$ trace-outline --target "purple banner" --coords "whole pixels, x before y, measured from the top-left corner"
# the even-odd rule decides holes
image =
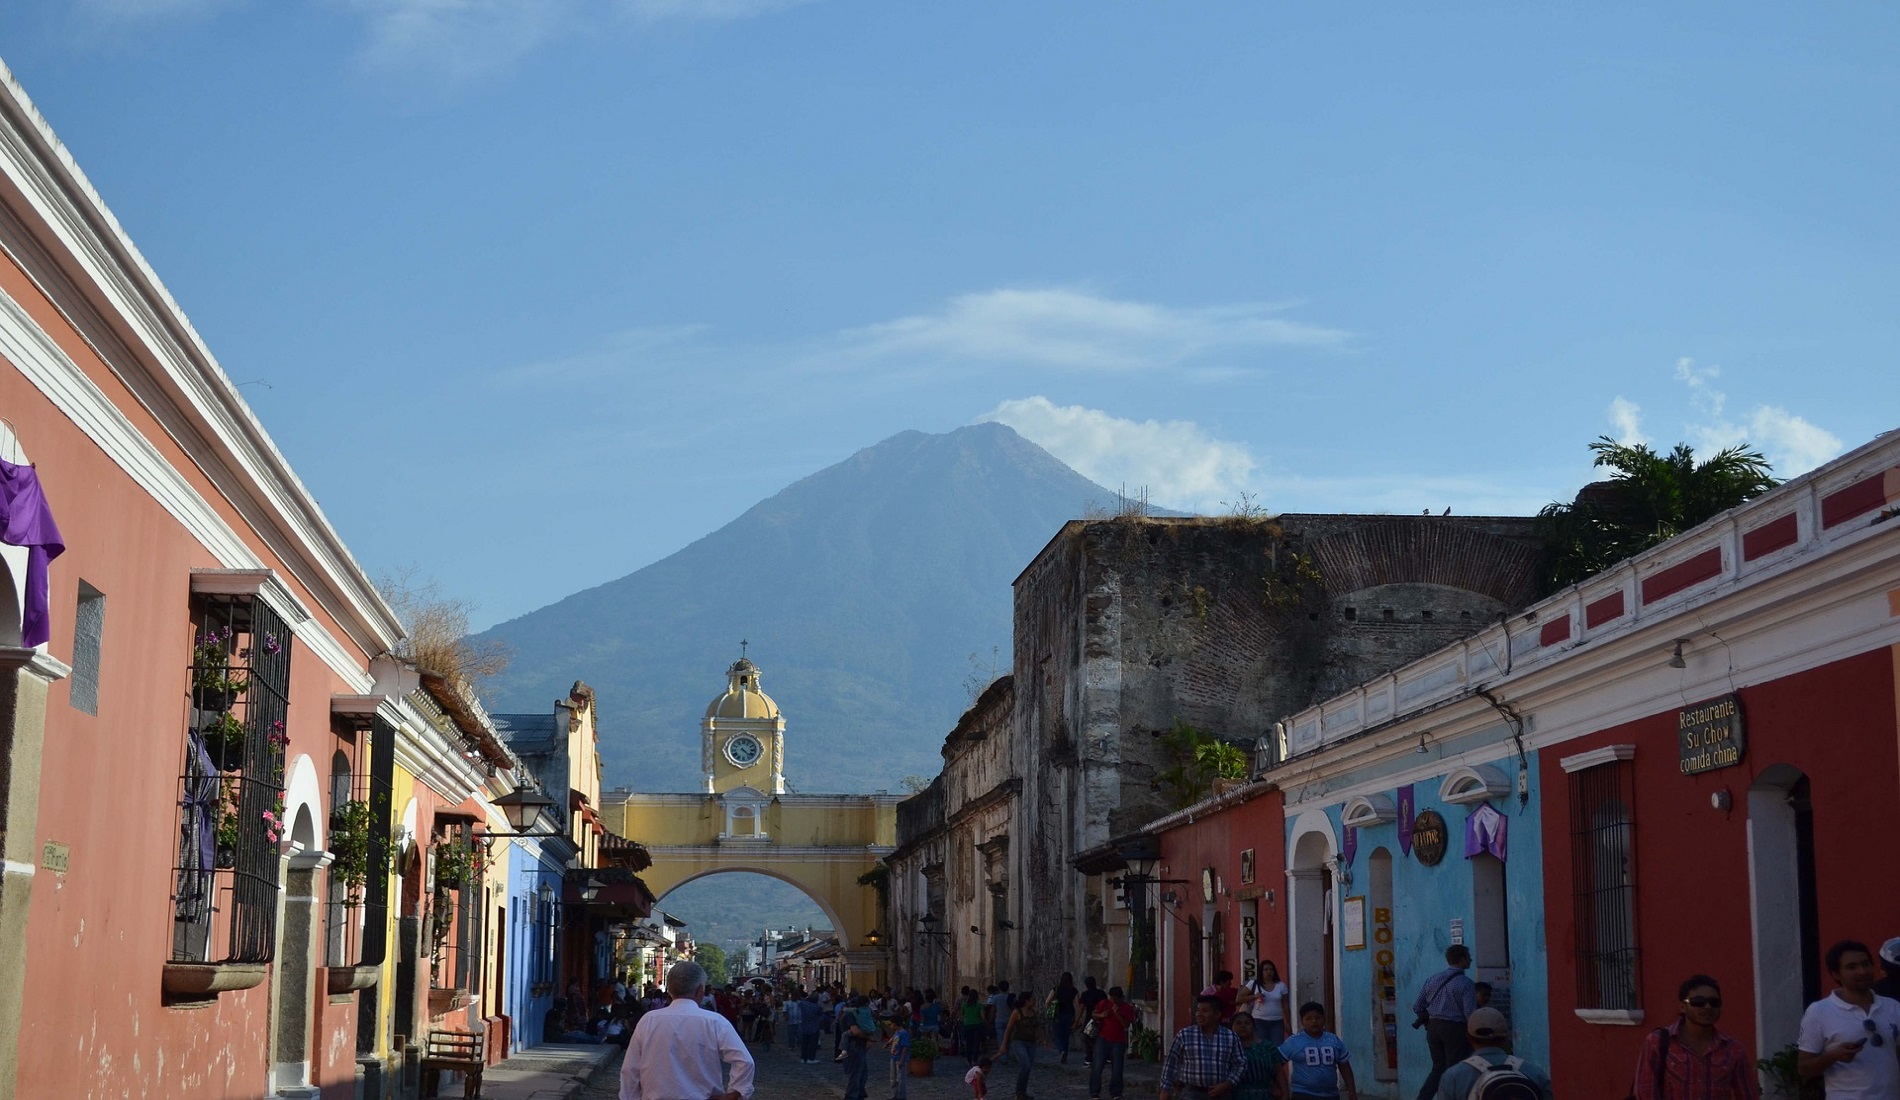
[[[1341,856],[1343,865],[1349,867],[1353,864],[1357,847],[1357,827],[1346,827],[1343,832],[1342,849]]]
[[[1398,821],[1397,820],[1399,843],[1403,854],[1410,855],[1412,846],[1412,833],[1415,816],[1415,803],[1412,785],[1408,784],[1397,789],[1396,794]]]

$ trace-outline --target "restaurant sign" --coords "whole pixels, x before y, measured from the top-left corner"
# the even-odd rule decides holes
[[[1442,816],[1435,811],[1427,809],[1418,814],[1412,829],[1414,854],[1421,864],[1434,867],[1441,862],[1446,853],[1448,841],[1448,829]]]
[[[1739,697],[1731,694],[1680,709],[1678,717],[1681,773],[1686,775],[1699,773],[1739,764],[1746,754],[1746,730]]]

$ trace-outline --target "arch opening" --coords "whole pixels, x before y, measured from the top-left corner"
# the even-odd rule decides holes
[[[654,908],[685,921],[685,929],[698,945],[715,944],[727,954],[730,980],[739,980],[748,967],[746,948],[757,948],[759,968],[770,972],[775,955],[771,933],[818,932],[831,931],[847,951],[856,945],[851,937],[867,931],[847,927],[831,899],[794,875],[767,867],[723,867],[692,873],[660,894]]]

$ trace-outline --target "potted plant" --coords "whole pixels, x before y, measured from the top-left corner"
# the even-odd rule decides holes
[[[220,629],[209,630],[197,637],[192,654],[194,705],[206,711],[227,711],[248,686],[248,676],[232,666],[236,632],[228,625]],[[240,659],[248,655],[244,650],[235,655]]]
[[[484,871],[486,851],[485,843],[477,837],[464,839],[444,838],[435,844],[435,882],[437,890],[449,890],[461,887],[472,881],[480,878]]]
[[[934,1061],[940,1054],[940,1048],[936,1038],[929,1034],[918,1034],[911,1042],[909,1053],[908,1074],[913,1077],[929,1077],[934,1075]]]
[[[1792,1043],[1771,1057],[1760,1059],[1757,1064],[1768,1087],[1767,1095],[1782,1100],[1822,1100],[1823,1092],[1821,1080],[1817,1078],[1803,1078],[1797,1073],[1798,1050]]]
[[[227,869],[235,867],[238,838],[238,824],[235,789],[231,780],[227,779],[223,781],[222,792],[217,803],[217,815],[214,833],[214,866],[219,869]]]
[[[1130,1041],[1130,1052],[1138,1059],[1152,1062],[1160,1059],[1161,1037],[1158,1031],[1144,1027],[1137,1026],[1131,1034]]]
[[[246,732],[242,721],[232,712],[226,711],[217,715],[198,729],[208,755],[219,771],[233,771],[241,767]]]
[[[330,831],[330,850],[334,856],[330,871],[331,877],[345,888],[344,906],[361,905],[360,892],[372,874],[385,873],[389,847],[384,845],[380,853],[376,852],[372,843],[375,821],[370,803],[365,800],[351,800],[338,805],[333,812]],[[438,861],[438,881],[441,874],[441,865]],[[373,858],[380,854],[381,860]]]

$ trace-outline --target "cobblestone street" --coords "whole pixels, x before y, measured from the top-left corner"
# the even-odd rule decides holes
[[[771,1049],[751,1048],[759,1069],[755,1094],[756,1100],[827,1100],[844,1096],[843,1066],[829,1062],[829,1045],[822,1052],[827,1060],[817,1065],[802,1065],[784,1045],[775,1044]],[[1057,1065],[1054,1054],[1046,1050],[1032,1072],[1029,1093],[1036,1100],[1083,1100],[1087,1095],[1088,1072],[1074,1053],[1069,1065]],[[958,1055],[938,1060],[934,1077],[909,1079],[908,1093],[911,1100],[956,1100],[970,1095],[962,1080],[967,1063]],[[1125,1097],[1148,1097],[1154,1095],[1159,1065],[1130,1061],[1127,1067]],[[599,1070],[579,1097],[583,1100],[616,1100],[620,1060],[616,1058]],[[998,1100],[1011,1100],[1014,1086],[1014,1067],[998,1066],[990,1076],[990,1093]],[[886,1100],[890,1095],[885,1063],[875,1062],[866,1087],[868,1100]]]

